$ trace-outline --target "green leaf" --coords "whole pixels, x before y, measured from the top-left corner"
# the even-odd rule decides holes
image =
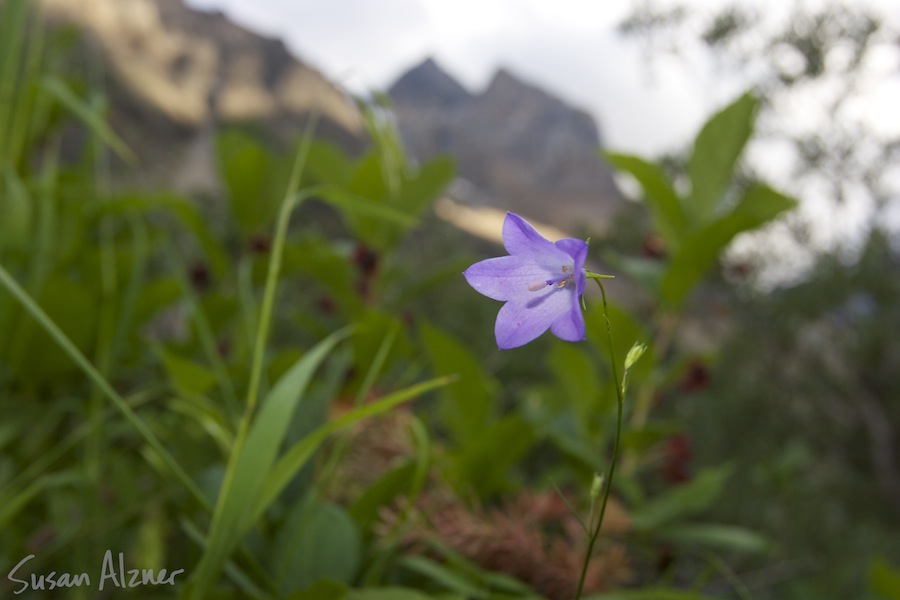
[[[650,210],[654,226],[672,251],[677,248],[687,227],[687,223],[680,199],[671,183],[661,168],[636,156],[608,152],[603,155],[612,166],[633,176],[641,186],[644,192],[644,198]]]
[[[287,600],[341,600],[347,596],[349,589],[347,585],[325,579],[321,579],[313,584],[301,590],[293,592],[287,596]]]
[[[897,600],[900,596],[900,568],[891,566],[884,558],[879,556],[874,559],[871,564],[869,574],[869,586],[871,591],[877,594],[886,600]]]
[[[632,521],[635,527],[640,530],[656,529],[682,518],[701,513],[710,507],[718,498],[733,470],[729,465],[717,468],[704,470],[691,481],[669,490],[636,510],[632,514]]]
[[[11,167],[3,170],[4,185],[0,190],[0,253],[9,249],[14,249],[20,253],[24,253],[32,240],[33,205],[26,188]]]
[[[364,218],[407,228],[411,227],[417,223],[416,219],[408,213],[388,204],[360,195],[354,194],[336,186],[324,186],[318,190],[316,197],[325,202],[334,206],[342,211],[349,220]]]
[[[186,230],[194,235],[205,251],[207,259],[213,272],[217,277],[222,276],[228,267],[228,260],[224,249],[220,243],[212,234],[206,221],[198,209],[196,204],[178,195],[165,193],[134,193],[121,196],[99,205],[100,213],[124,214],[130,211],[136,211],[140,213],[147,213],[157,211],[172,215],[184,226]]]
[[[431,205],[453,180],[455,173],[455,163],[450,157],[439,157],[425,163],[404,182],[399,198],[399,203],[405,212],[414,215],[420,215],[425,208]]]
[[[626,590],[622,590],[588,596],[583,600],[717,600],[716,598],[691,591],[685,591],[667,588],[643,588],[645,589]]]
[[[421,556],[407,556],[400,560],[401,566],[429,579],[449,591],[458,593],[467,598],[478,599],[487,598],[488,594],[484,589],[455,571],[431,559]]]
[[[381,588],[352,589],[346,597],[346,600],[432,600],[431,597],[420,592],[412,589],[397,587],[385,587]]]
[[[503,492],[510,488],[509,469],[520,461],[533,446],[536,438],[532,426],[517,415],[510,415],[497,422],[489,428],[484,430],[480,437],[469,440],[458,455],[456,478],[459,486],[473,488],[482,498]]]
[[[386,472],[363,492],[350,509],[350,513],[359,524],[364,527],[370,526],[377,518],[379,509],[405,493],[413,483],[416,475],[416,464],[412,461],[405,461],[404,463]]]
[[[52,382],[58,383],[61,377],[76,372],[78,368],[37,321],[24,317],[13,324],[9,342],[8,367],[24,382],[35,385],[45,385]],[[93,346],[96,332],[95,325],[97,319],[96,300],[94,294],[82,284],[58,276],[54,276],[47,279],[35,299],[47,315],[81,352],[88,353]]]
[[[251,523],[260,518],[265,511],[312,456],[321,444],[331,433],[365,418],[379,415],[402,403],[410,401],[435,388],[448,384],[452,379],[444,377],[423,382],[385,396],[378,401],[360,406],[321,426],[290,448],[266,476],[261,488],[252,514]]]
[[[236,221],[246,234],[270,225],[277,209],[272,179],[275,169],[275,159],[263,145],[248,135],[235,131],[227,131],[216,138],[216,148],[219,170],[228,190],[231,210]]]
[[[664,298],[671,306],[678,307],[685,301],[689,293],[737,234],[757,228],[773,220],[782,213],[793,208],[797,204],[796,200],[781,194],[763,185],[756,184],[746,190],[734,208],[727,214],[708,224],[685,239],[683,245],[672,257],[661,284],[661,290]]]
[[[332,349],[348,333],[343,330],[331,335],[305,354],[276,384],[266,396],[242,446],[236,446],[237,455],[232,457],[229,467],[231,473],[226,478],[215,508],[206,547],[194,574],[192,592],[201,597],[205,595],[227,559],[261,514],[263,510],[256,510],[261,500],[263,485],[271,473],[277,454],[295,410],[301,400],[314,372]]]
[[[314,140],[310,143],[304,169],[304,174],[311,184],[328,184],[340,186],[345,186],[349,181],[352,175],[353,166],[351,161],[340,148],[330,142],[318,140]]]
[[[22,105],[16,101],[23,93],[20,87],[20,79],[23,60],[24,41],[29,30],[29,3],[25,0],[9,0],[0,5],[0,100],[0,152],[0,166],[14,162],[19,157],[6,155],[12,147],[11,140],[12,136],[9,132],[16,126],[16,122],[26,116],[22,110]],[[32,31],[30,35],[37,36]]]
[[[272,567],[282,594],[309,586],[319,580],[325,579],[342,584],[350,584],[359,569],[362,557],[361,537],[356,525],[344,509],[334,504],[314,501],[300,502],[293,508],[286,521],[279,529],[272,553]]]
[[[492,398],[496,383],[484,371],[480,363],[469,353],[468,349],[449,335],[424,321],[420,321],[421,338],[435,375],[459,375],[457,382],[442,391],[439,408],[442,420],[457,443],[463,445],[481,437],[494,418]]]
[[[136,157],[129,147],[118,137],[105,120],[102,114],[77,97],[63,80],[57,77],[47,75],[41,82],[41,87],[55,98],[76,116],[96,135],[123,160],[132,163],[136,162]]]
[[[719,550],[729,550],[761,554],[767,552],[771,546],[771,541],[761,534],[746,528],[727,525],[700,523],[686,523],[666,526],[658,531],[656,536],[677,544],[701,545]]]
[[[754,96],[748,92],[713,116],[704,126],[696,139],[688,167],[692,188],[688,201],[689,210],[697,225],[707,222],[715,213],[726,190],[733,177],[735,164],[752,132],[754,118],[758,102]]]
[[[216,382],[216,376],[211,370],[189,359],[177,355],[173,352],[159,346],[156,350],[163,362],[164,367],[175,388],[183,395],[188,396],[205,394]]]
[[[551,347],[547,362],[551,368],[555,379],[552,390],[549,394],[548,402],[560,402],[562,410],[567,412],[574,408],[573,422],[579,432],[592,432],[603,424],[602,420],[597,418],[597,414],[605,414],[603,388],[596,371],[596,365],[592,357],[578,345],[566,343],[556,343]]]
[[[681,425],[676,422],[652,422],[639,429],[630,429],[622,433],[621,443],[623,448],[635,450],[643,450],[668,438],[678,433],[681,429]]]

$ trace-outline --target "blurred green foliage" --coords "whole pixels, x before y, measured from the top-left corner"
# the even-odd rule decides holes
[[[368,150],[354,158],[309,134],[283,155],[241,129],[222,131],[214,149],[225,191],[212,208],[163,190],[112,191],[103,168],[110,151],[127,160],[131,155],[106,123],[101,92],[79,80],[53,36],[32,24],[24,0],[6,0],[1,17],[0,89],[12,102],[0,102],[0,450],[0,570],[33,553],[27,573],[91,573],[93,586],[80,595],[93,598],[104,551],[125,552],[128,568],[186,569],[174,586],[143,587],[146,597],[348,599],[561,597],[574,586],[585,541],[571,512],[588,515],[591,482],[608,467],[616,404],[604,315],[591,299],[587,314],[588,342],[573,345],[545,336],[527,347],[500,354],[489,333],[497,305],[465,288],[460,272],[490,249],[437,221],[428,209],[454,176],[449,159],[411,164],[382,106],[360,104],[371,137]],[[751,569],[773,568],[800,548],[810,525],[787,521],[806,512],[826,527],[828,487],[795,483],[828,444],[785,423],[784,393],[810,393],[805,381],[780,380],[780,364],[796,327],[844,305],[821,289],[859,289],[863,278],[878,305],[895,302],[898,290],[877,277],[880,261],[892,261],[885,245],[866,254],[858,274],[807,283],[775,300],[742,302],[727,342],[699,349],[682,341],[715,290],[731,290],[709,274],[734,236],[772,221],[795,201],[759,183],[737,183],[734,171],[753,128],[757,98],[747,93],[712,117],[698,135],[688,167],[689,191],[680,193],[660,166],[637,157],[608,153],[607,160],[641,184],[649,229],[661,236],[663,248],[643,257],[604,248],[603,255],[639,287],[609,307],[616,356],[629,364],[624,455],[613,489],[621,513],[603,534],[594,561],[603,567],[590,583],[595,598],[744,598],[817,589],[816,573],[785,586],[744,576]],[[864,355],[866,386],[873,395],[894,393],[889,336],[862,308],[839,334],[859,337],[839,349]],[[862,544],[842,586],[887,597],[895,587],[894,555],[867,553]],[[74,122],[87,134],[76,160],[61,160],[61,139]],[[769,445],[734,446],[757,421]],[[858,390],[855,374],[833,372],[842,384]],[[643,357],[626,358],[635,341],[647,344]],[[613,300],[626,286],[623,277],[607,285]],[[871,535],[883,517],[872,500]],[[19,586],[3,578],[0,593]],[[821,358],[811,350],[797,361]],[[39,589],[18,597],[45,597]]]

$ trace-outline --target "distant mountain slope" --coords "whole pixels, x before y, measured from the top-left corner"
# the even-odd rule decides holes
[[[319,72],[291,55],[281,41],[260,36],[231,22],[221,14],[192,10],[180,0],[39,0],[46,15],[53,22],[71,23],[85,31],[95,55],[102,56],[111,89],[111,120],[141,158],[141,169],[191,187],[213,184],[210,162],[212,132],[223,122],[256,122],[274,140],[289,141],[299,135],[310,112],[317,109],[322,115],[318,133],[351,151],[361,148],[366,136],[354,101]]]
[[[569,231],[584,229],[603,231],[623,201],[609,169],[597,156],[601,140],[596,124],[587,113],[567,106],[557,98],[501,69],[481,94],[471,95],[431,58],[402,75],[389,89],[402,135],[410,151],[417,157],[427,158],[444,152],[456,156],[460,176],[475,186],[469,202],[517,211]]]

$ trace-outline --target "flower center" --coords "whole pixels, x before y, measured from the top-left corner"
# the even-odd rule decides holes
[[[529,291],[538,291],[548,286],[554,285],[558,288],[564,288],[570,283],[574,283],[575,275],[570,266],[564,265],[561,268],[562,276],[557,277],[545,280],[540,280],[530,283],[528,286]]]

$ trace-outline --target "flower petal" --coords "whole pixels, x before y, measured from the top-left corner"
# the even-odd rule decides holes
[[[555,242],[556,247],[564,251],[567,255],[571,256],[574,262],[574,272],[576,276],[576,294],[580,297],[584,292],[586,282],[586,278],[584,274],[584,264],[587,258],[588,246],[587,242],[573,238],[565,238]]]
[[[547,267],[554,267],[558,269],[560,265],[567,264],[572,260],[567,254],[551,242],[542,236],[526,221],[521,217],[512,212],[508,212],[504,221],[502,233],[505,248],[510,254],[533,260]]]
[[[572,342],[580,341],[586,338],[586,330],[584,318],[578,301],[578,297],[575,297],[573,305],[569,311],[559,317],[551,326],[552,333],[561,339]]]
[[[495,335],[499,349],[508,349],[518,347],[535,339],[546,331],[559,319],[570,312],[572,304],[577,301],[572,287],[560,288],[549,286],[545,292],[533,292],[524,301],[520,298],[507,302],[499,311],[495,325]]]
[[[529,285],[555,276],[555,274],[533,262],[518,256],[506,256],[495,258],[487,259],[471,265],[463,274],[469,284],[479,293],[496,300],[509,300],[521,298],[525,301],[534,297],[534,292],[529,291]]]

